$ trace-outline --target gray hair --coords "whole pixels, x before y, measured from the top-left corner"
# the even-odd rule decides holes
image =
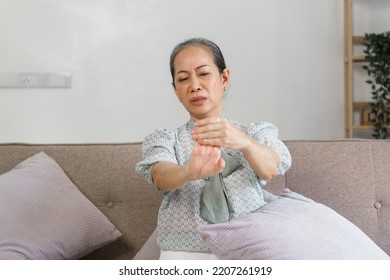
[[[201,38],[193,38],[185,41],[179,44],[175,47],[171,53],[170,58],[170,69],[173,82],[174,82],[174,60],[178,53],[184,49],[193,46],[197,46],[206,48],[210,52],[219,71],[221,74],[226,68],[226,66],[224,58],[220,49],[215,43],[207,39]]]

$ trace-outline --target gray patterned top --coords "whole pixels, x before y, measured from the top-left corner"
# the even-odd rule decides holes
[[[211,252],[196,231],[197,225],[204,225],[209,223],[200,217],[200,204],[201,196],[206,180],[200,179],[189,183],[183,188],[171,191],[163,191],[163,201],[159,211],[158,220],[158,242],[161,249],[165,250],[199,252]],[[189,160],[194,143],[191,132],[190,121],[180,127],[172,131],[164,129],[158,129],[145,138],[142,146],[143,158],[136,166],[136,171],[144,175],[148,182],[152,184],[151,170],[153,165],[160,161],[172,162],[181,165],[186,165]],[[228,196],[234,211],[230,218],[238,217],[254,211],[266,204],[260,187],[266,184],[252,169],[240,150],[224,149],[231,155],[241,162],[241,166],[229,176],[223,179],[228,192]],[[291,165],[291,157],[289,151],[282,141],[278,139],[278,128],[270,123],[264,122],[243,124],[232,120],[231,123],[259,142],[273,148],[279,155],[281,159],[278,174],[284,174]]]

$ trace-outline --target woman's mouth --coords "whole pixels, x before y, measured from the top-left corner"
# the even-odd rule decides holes
[[[190,99],[191,104],[195,106],[199,106],[204,104],[207,100],[207,98],[203,96],[196,96],[198,97],[194,97]]]

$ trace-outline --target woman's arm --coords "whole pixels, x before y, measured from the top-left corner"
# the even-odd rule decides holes
[[[158,162],[152,166],[152,174],[153,182],[155,186],[162,190],[168,191],[177,189],[181,188],[191,181],[190,175],[187,170],[187,166],[181,166],[174,163],[168,162]]]
[[[195,143],[188,165],[181,166],[174,163],[161,161],[153,165],[152,170],[152,177],[155,186],[162,190],[168,191],[178,189],[183,187],[191,181],[208,177],[217,174],[223,170],[225,163],[220,154],[220,147],[205,146]]]
[[[210,118],[196,122],[196,128],[193,133],[193,138],[203,145],[210,145],[234,149],[238,149],[242,151],[246,159],[252,168],[258,175],[261,179],[268,180],[277,175],[279,165],[281,160],[277,152],[270,147],[260,143],[253,139],[241,130],[226,120],[217,121],[215,118]]]
[[[271,148],[265,145],[259,143],[248,136],[250,144],[242,148],[241,149],[245,157],[252,168],[258,175],[261,178],[267,181],[275,177],[278,173],[278,169],[280,162],[280,158],[278,154]]]

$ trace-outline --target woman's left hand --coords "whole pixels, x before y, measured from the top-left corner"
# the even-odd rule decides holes
[[[225,119],[212,118],[208,118],[195,122],[196,127],[193,131],[193,137],[199,144],[204,145],[216,146],[224,148],[237,149],[241,150],[250,165],[260,178],[265,180],[269,180],[277,174],[280,161],[279,155],[271,148],[265,145],[259,143],[254,140],[245,133]]]
[[[217,118],[209,118],[201,120],[195,122],[196,127],[193,131],[192,135],[194,140],[196,140],[199,144],[203,145],[216,146],[225,148],[236,149],[243,149],[251,144],[251,138],[246,134],[238,128],[225,119]]]

